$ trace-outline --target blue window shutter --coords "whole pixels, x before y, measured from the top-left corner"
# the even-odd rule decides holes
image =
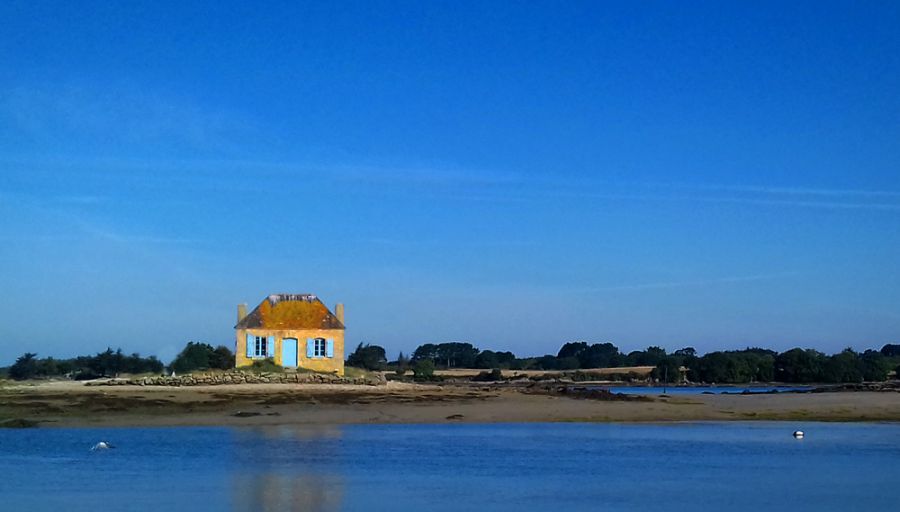
[[[313,358],[315,355],[315,342],[313,338],[307,338],[306,343],[306,348],[307,358]]]
[[[273,336],[268,336],[267,343],[267,347],[266,356],[269,357],[274,357],[275,353],[275,337]]]
[[[334,356],[334,341],[331,337],[326,340],[326,357],[331,358],[335,357]]]
[[[246,336],[246,357],[253,357],[255,352],[255,337],[248,333]]]

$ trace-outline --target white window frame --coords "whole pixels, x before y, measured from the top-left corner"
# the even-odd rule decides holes
[[[266,336],[255,336],[254,357],[264,358],[268,357],[267,350],[267,345],[268,341]]]
[[[324,338],[314,338],[314,349],[313,354],[315,358],[327,358],[327,340]]]

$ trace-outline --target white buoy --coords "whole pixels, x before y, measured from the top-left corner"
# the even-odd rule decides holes
[[[91,448],[91,451],[104,450],[106,450],[114,447],[111,444],[104,441],[100,441]]]
[[[793,437],[797,439],[802,439],[804,436],[804,432],[800,430],[798,430],[793,432]]]

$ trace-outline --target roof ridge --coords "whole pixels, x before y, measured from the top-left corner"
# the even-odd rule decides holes
[[[288,293],[281,293],[279,294],[270,294],[267,298],[273,305],[283,301],[301,301],[310,302],[317,301],[321,302],[317,295],[309,293],[294,294]]]
[[[266,297],[248,314],[235,325],[235,329],[345,329],[344,325],[317,295],[308,293],[302,294],[271,294]]]

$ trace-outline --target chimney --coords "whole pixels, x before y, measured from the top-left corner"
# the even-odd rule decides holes
[[[337,303],[335,307],[335,315],[339,321],[343,324],[344,324],[344,307],[343,303]]]
[[[244,303],[243,304],[239,304],[237,307],[237,321],[238,323],[242,320],[247,316],[247,305],[248,304]]]

